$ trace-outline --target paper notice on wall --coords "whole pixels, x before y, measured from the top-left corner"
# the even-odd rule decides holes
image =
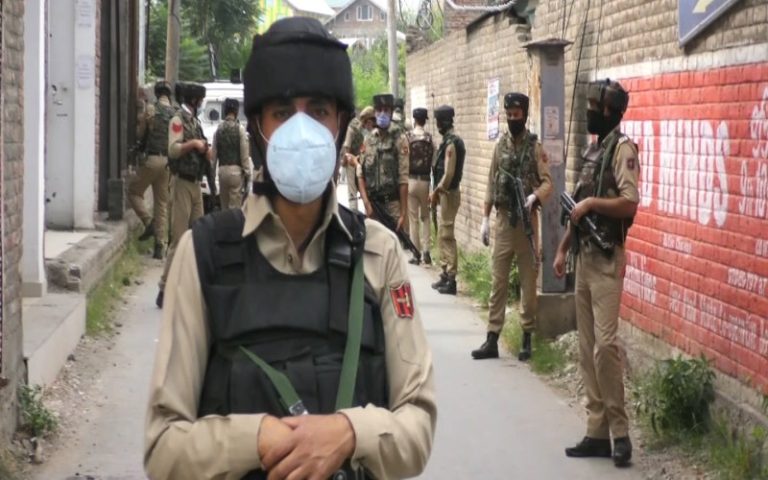
[[[552,106],[544,106],[544,121],[543,138],[557,138],[560,133],[560,113],[558,107]]]
[[[78,89],[88,89],[94,87],[94,79],[95,73],[94,60],[93,56],[87,55],[82,55],[77,57],[75,72],[77,80],[77,85]]]
[[[417,108],[428,108],[426,94],[426,90],[425,86],[421,85],[422,86],[416,86],[411,88],[410,102],[410,106],[411,110]]]
[[[90,28],[93,26],[95,18],[95,0],[77,0],[76,5],[76,22],[78,28]]]
[[[488,81],[487,100],[487,135],[489,140],[497,138],[499,133],[499,97],[500,83],[499,78]]]
[[[542,145],[544,150],[547,155],[550,167],[562,165],[564,161],[563,154],[564,156],[564,140],[560,139],[544,139]]]

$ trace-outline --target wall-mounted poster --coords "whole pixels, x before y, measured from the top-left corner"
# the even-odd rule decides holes
[[[488,81],[487,104],[487,131],[488,139],[492,140],[497,138],[499,133],[499,97],[500,83],[498,78]]]

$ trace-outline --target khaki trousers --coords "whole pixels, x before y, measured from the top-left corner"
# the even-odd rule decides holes
[[[457,243],[455,238],[454,225],[461,201],[461,197],[460,188],[440,194],[439,206],[440,204],[438,235],[441,265],[443,269],[451,278],[455,278],[458,268],[458,258]]]
[[[348,206],[351,210],[356,211],[358,210],[358,191],[357,182],[356,167],[347,165],[349,166],[344,167],[346,171],[346,180],[348,191]]]
[[[131,207],[146,227],[154,219],[155,238],[157,243],[167,246],[168,232],[168,210],[170,174],[167,168],[167,156],[149,155],[144,164],[139,167],[135,175],[131,180],[128,187],[128,197]],[[148,214],[144,201],[144,194],[150,186],[152,187],[153,201],[153,217]]]
[[[409,230],[409,236],[416,247],[422,252],[428,251],[430,247],[430,241],[431,235],[429,222],[430,218],[429,201],[428,202],[430,182],[429,181],[414,179],[409,179],[408,196]]]
[[[242,167],[235,165],[228,165],[218,167],[220,201],[222,209],[231,208],[240,208],[242,205],[242,196],[243,178]]]
[[[176,247],[181,237],[195,220],[203,216],[203,211],[202,194],[199,182],[193,182],[173,176],[171,183],[171,233],[169,246],[164,269],[159,285],[161,290],[163,289],[172,263]]]
[[[492,286],[489,309],[489,320],[488,331],[498,333],[502,330],[505,320],[506,305],[508,300],[508,289],[511,264],[514,257],[517,264],[521,289],[521,326],[524,332],[531,332],[535,329],[537,305],[537,291],[538,261],[534,262],[529,242],[523,230],[522,222],[519,221],[516,227],[512,227],[509,222],[508,211],[504,209],[497,209],[495,238],[492,256]],[[538,215],[534,214],[532,220],[534,232],[538,232]],[[538,252],[538,233],[534,234],[536,251]]]
[[[628,419],[625,406],[622,362],[617,341],[619,308],[623,284],[625,261],[625,250],[617,246],[611,259],[607,258],[595,248],[585,251],[583,246],[576,263],[575,295],[577,324],[579,335],[580,369],[582,374],[588,402],[587,436],[606,440],[611,432],[616,439],[628,435]]]

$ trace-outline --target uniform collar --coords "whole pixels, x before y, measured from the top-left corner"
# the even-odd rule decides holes
[[[621,133],[620,130],[620,124],[619,124],[607,134],[600,144],[601,149],[602,148],[608,145],[610,141],[615,135],[619,135]]]
[[[426,133],[424,127],[419,125],[414,125],[412,132],[415,134],[421,134]]]
[[[165,106],[171,106],[171,103],[168,97],[164,95],[158,99],[158,103]]]
[[[282,225],[279,216],[273,207],[272,202],[267,196],[261,195],[250,194],[243,208],[245,219],[242,235],[244,238],[260,228],[268,218],[272,219],[278,225]],[[333,219],[351,241],[352,237],[341,219],[334,185],[327,194],[327,198],[326,206],[323,215],[323,219],[318,231],[313,235],[326,231]]]

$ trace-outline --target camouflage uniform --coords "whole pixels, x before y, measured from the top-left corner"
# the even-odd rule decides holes
[[[408,185],[409,175],[409,150],[407,140],[399,129],[383,129],[376,127],[374,131],[365,138],[361,152],[360,159],[361,167],[358,172],[358,178],[365,180],[366,192],[369,199],[382,205],[387,212],[395,221],[406,213],[401,211],[399,193],[400,185]]]
[[[246,182],[250,181],[252,175],[248,139],[244,128],[234,116],[228,116],[219,126],[214,136],[213,149],[213,157],[218,163],[219,190],[222,209],[229,208],[239,208],[242,203],[242,196]]]
[[[536,282],[538,258],[534,258],[521,221],[516,215],[512,204],[514,197],[508,173],[522,180],[526,197],[533,193],[540,202],[546,201],[552,193],[552,184],[546,155],[536,136],[526,131],[515,140],[507,130],[497,142],[494,153],[489,174],[485,200],[487,204],[493,204],[496,208],[496,231],[492,258],[493,280],[490,300],[488,332],[499,333],[503,327],[508,296],[509,275],[512,259],[516,258],[521,287],[521,325],[524,332],[531,332],[535,327],[537,304]],[[530,212],[534,235],[534,245],[538,248],[538,214],[535,208]]]
[[[143,139],[144,149],[144,156],[139,165],[136,174],[131,180],[128,187],[128,199],[135,213],[147,228],[153,222],[156,241],[156,245],[162,249],[166,248],[168,237],[168,219],[169,183],[170,179],[167,167],[168,135],[168,125],[175,112],[168,98],[163,95],[154,105],[150,104],[146,106],[146,111],[139,119],[137,131],[137,137]],[[144,197],[146,189],[152,186],[154,215],[150,216],[144,203]]]

